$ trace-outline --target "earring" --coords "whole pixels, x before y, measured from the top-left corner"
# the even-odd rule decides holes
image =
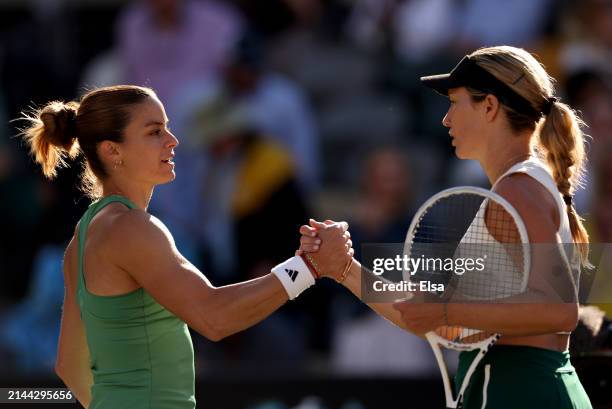
[[[122,160],[118,160],[117,162],[116,160],[113,167],[115,171],[116,170],[118,166],[122,166],[123,165],[123,161]]]

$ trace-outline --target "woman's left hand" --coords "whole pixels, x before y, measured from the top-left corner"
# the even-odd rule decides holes
[[[406,329],[415,334],[421,336],[428,332],[433,331],[440,327],[446,325],[445,318],[445,305],[442,303],[424,302],[420,296],[419,301],[409,300],[398,301],[393,304],[393,308],[401,313],[402,320]]]

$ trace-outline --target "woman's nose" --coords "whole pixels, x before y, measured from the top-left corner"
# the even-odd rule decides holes
[[[167,144],[167,146],[169,146],[173,147],[179,145],[179,143],[178,139],[172,132],[168,132],[170,138]]]
[[[450,129],[451,125],[448,113],[443,117],[442,122],[443,126],[444,126]]]

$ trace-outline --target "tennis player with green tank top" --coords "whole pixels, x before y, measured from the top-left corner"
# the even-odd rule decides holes
[[[85,166],[82,181],[86,192],[94,201],[82,217],[66,250],[64,262],[65,295],[56,367],[56,371],[84,407],[92,409],[186,409],[195,407],[193,347],[187,326],[215,341],[254,325],[314,283],[318,274],[338,278],[353,255],[346,223],[337,223],[330,228],[337,233],[332,242],[338,255],[326,270],[315,271],[299,254],[274,267],[270,274],[241,283],[215,288],[203,274],[178,252],[170,233],[161,221],[146,212],[155,185],[171,182],[175,177],[173,158],[178,141],[167,127],[168,121],[162,104],[151,88],[123,85],[96,89],[83,96],[79,102],[51,102],[33,114],[23,116],[31,125],[23,130],[23,136],[46,177],[54,178],[58,166],[66,165],[65,157],[83,155]]]

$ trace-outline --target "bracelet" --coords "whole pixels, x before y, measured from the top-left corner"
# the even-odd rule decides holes
[[[318,266],[314,259],[309,255],[311,254],[306,253],[303,258],[306,264],[315,278],[316,279],[320,278],[321,276]]]
[[[349,261],[347,263],[345,267],[343,272],[338,280],[335,280],[339,283],[343,283],[346,279],[351,268],[353,263],[353,258],[351,257]]]

